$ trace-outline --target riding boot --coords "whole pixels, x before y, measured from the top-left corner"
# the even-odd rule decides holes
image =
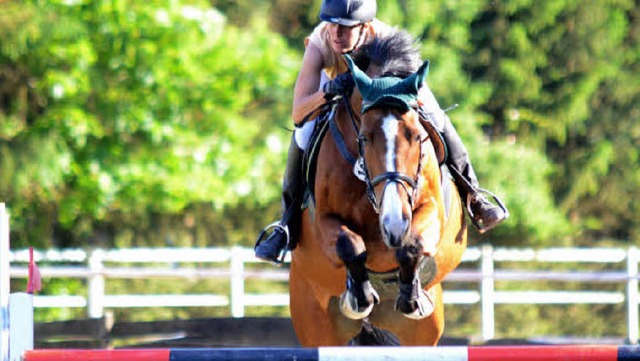
[[[473,223],[478,229],[481,234],[494,228],[509,216],[508,210],[496,196],[485,190],[479,187],[479,183],[472,165],[466,148],[449,118],[445,115],[445,122],[442,133],[444,139],[449,152],[449,157],[446,163],[453,174],[455,182],[462,198],[465,202],[467,210]],[[488,201],[481,192],[492,196],[498,205],[495,205]]]
[[[301,217],[301,207],[304,190],[302,178],[302,159],[303,151],[299,148],[293,138],[288,153],[288,157],[283,181],[282,200],[282,204],[283,214],[282,219],[271,224],[259,235],[254,248],[256,257],[266,261],[278,264],[284,259],[284,248],[293,249],[299,236]],[[272,233],[263,241],[261,240],[270,228],[274,229]],[[282,252],[282,260],[280,256]]]

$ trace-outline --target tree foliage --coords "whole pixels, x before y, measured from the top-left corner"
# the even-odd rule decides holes
[[[292,89],[304,49],[303,40],[317,23],[321,0],[171,0],[131,1],[117,0],[0,0],[0,202],[6,202],[12,217],[12,246],[61,247],[197,246],[250,245],[260,228],[278,216],[280,183],[289,136]],[[448,113],[468,147],[482,186],[500,195],[512,212],[509,220],[486,236],[471,232],[471,241],[520,246],[640,244],[640,169],[639,165],[640,131],[640,10],[635,0],[586,1],[480,0],[450,1],[421,0],[378,0],[379,19],[410,31],[419,40],[423,57],[432,61],[428,81],[442,107],[461,105]],[[504,336],[516,335],[518,328],[542,318],[561,319],[561,310],[507,309],[504,316],[525,315],[524,321],[498,331]],[[583,319],[591,321],[590,334],[615,334],[615,324],[591,323],[593,312]],[[473,319],[476,315],[448,314],[448,318]],[[548,333],[550,325],[539,323],[534,328]]]
[[[474,22],[473,52],[479,56],[468,58],[468,65],[478,80],[494,84],[490,98],[481,108],[492,117],[491,131],[513,134],[518,140],[544,153],[554,164],[550,192],[563,213],[571,219],[577,244],[587,245],[603,237],[637,241],[637,223],[633,206],[627,201],[638,196],[637,170],[632,165],[637,164],[638,126],[632,112],[637,111],[638,83],[637,69],[638,65],[638,11],[633,1],[602,2],[593,0],[578,3],[570,1],[542,2],[528,1],[492,2]]]
[[[2,196],[11,208],[14,232],[33,243],[54,234],[73,233],[72,241],[91,235],[98,224],[106,225],[121,218],[134,220],[145,214],[178,214],[191,204],[203,202],[213,204],[212,210],[234,205],[244,199],[259,205],[272,200],[277,193],[276,187],[263,187],[264,182],[275,183],[280,176],[277,170],[283,158],[271,149],[286,141],[278,128],[288,124],[290,90],[298,60],[288,49],[283,39],[266,28],[266,24],[257,22],[244,29],[228,25],[223,15],[206,4],[156,1],[131,3],[121,1],[36,2],[11,2],[4,8],[0,30],[4,41],[0,58],[0,66],[4,75],[1,140]],[[60,245],[69,245],[65,239]]]

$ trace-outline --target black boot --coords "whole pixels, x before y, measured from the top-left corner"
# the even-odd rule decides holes
[[[480,187],[474,170],[471,164],[467,150],[448,117],[449,116],[445,116],[445,122],[442,134],[449,151],[449,157],[447,161],[447,165],[454,175],[455,182],[472,221],[478,229],[480,233],[484,233],[494,228],[507,218],[509,215],[508,211],[501,201],[496,196]],[[490,195],[498,205],[491,204],[482,193]]]
[[[302,152],[293,138],[289,150],[283,182],[282,202],[283,214],[282,219],[273,223],[265,228],[259,235],[254,248],[256,257],[265,261],[277,264],[282,263],[285,253],[282,252],[287,248],[293,250],[299,236],[301,217],[301,206],[304,190],[302,179]],[[273,232],[263,241],[262,239],[270,228],[273,228]]]

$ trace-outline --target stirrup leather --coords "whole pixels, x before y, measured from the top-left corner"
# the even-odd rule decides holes
[[[487,227],[480,225],[478,221],[476,216],[472,210],[471,206],[471,202],[474,195],[468,194],[466,202],[466,207],[469,214],[471,220],[481,234],[486,232],[492,229],[494,227]],[[509,218],[509,211],[500,199],[496,195],[489,191],[485,189],[479,187],[475,189],[476,194],[482,193],[487,195],[491,197],[495,202],[503,211],[505,215],[503,220]]]
[[[283,248],[280,252],[282,254],[278,257],[281,259],[276,258],[276,264],[280,264],[284,263],[287,251],[289,250],[290,240],[290,235],[288,226],[285,224],[283,225],[280,220],[272,223],[266,226],[260,233],[257,238],[254,246],[254,250],[256,250],[258,246],[262,243],[268,233],[271,234],[271,233],[267,232],[272,229],[280,229],[286,236],[286,243]]]

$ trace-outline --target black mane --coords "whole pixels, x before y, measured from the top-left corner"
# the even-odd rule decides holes
[[[378,36],[372,41],[359,48],[353,55],[355,63],[363,70],[367,69],[371,66],[375,66],[376,70],[372,77],[391,76],[405,78],[417,71],[422,63],[418,41],[412,35],[405,31],[397,29],[392,29],[394,30],[384,36]]]

